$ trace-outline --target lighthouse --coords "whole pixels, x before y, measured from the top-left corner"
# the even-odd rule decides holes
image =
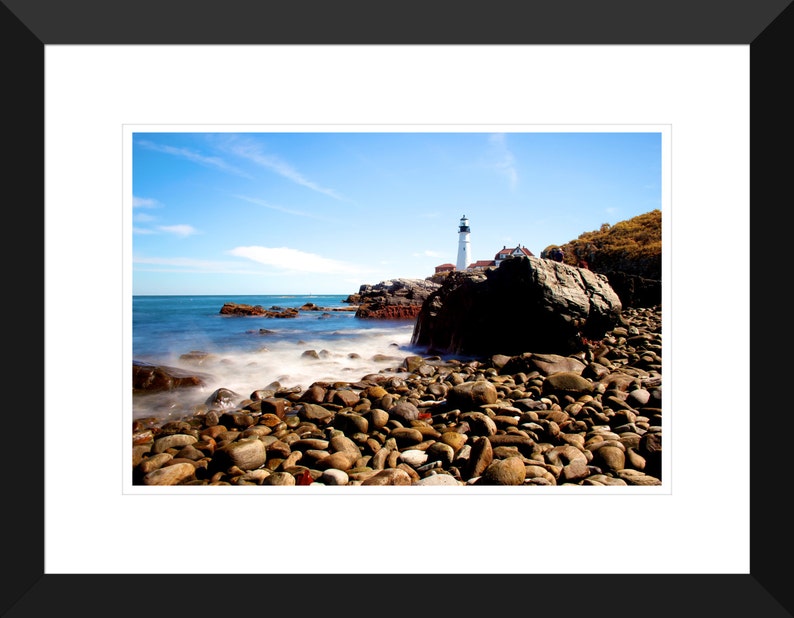
[[[459,227],[459,238],[457,259],[456,268],[459,271],[465,271],[467,267],[471,262],[470,255],[470,231],[469,222],[465,215],[463,215],[460,220]]]

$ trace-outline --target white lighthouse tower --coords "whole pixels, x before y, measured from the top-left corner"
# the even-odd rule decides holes
[[[459,271],[465,271],[471,262],[470,253],[470,231],[469,222],[465,215],[463,215],[460,220],[459,229],[459,239],[456,269]]]

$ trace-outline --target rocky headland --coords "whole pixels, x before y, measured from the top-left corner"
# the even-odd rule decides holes
[[[583,233],[579,237],[559,246],[567,264],[587,268],[608,278],[610,285],[621,300],[623,307],[647,307],[662,304],[662,213],[658,208],[649,212],[618,223],[612,226],[605,224],[599,229]],[[548,258],[551,252],[558,245],[553,245],[541,252],[541,257]]]
[[[347,297],[344,302],[350,303],[357,306],[355,314],[356,318],[373,319],[410,320],[415,319],[427,297],[441,285],[427,279],[416,279],[398,278],[380,282],[374,285],[368,284],[361,285],[358,292]]]

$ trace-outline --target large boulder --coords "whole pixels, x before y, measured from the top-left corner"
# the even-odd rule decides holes
[[[358,293],[350,296],[344,301],[358,305],[355,316],[359,318],[378,319],[412,320],[416,318],[424,302],[430,294],[440,288],[440,284],[424,279],[415,279],[400,278],[383,281],[375,285],[365,284],[361,285]]]
[[[429,353],[483,356],[496,354],[515,355],[527,352],[565,355],[582,349],[582,338],[597,340],[619,322],[622,308],[620,300],[605,277],[588,270],[532,256],[511,258],[502,262],[498,268],[480,272],[453,272],[441,287],[430,295],[423,305],[413,330],[412,344],[427,349]]]

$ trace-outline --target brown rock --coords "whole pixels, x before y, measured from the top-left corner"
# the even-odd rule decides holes
[[[177,485],[184,482],[195,479],[195,466],[190,463],[179,463],[172,465],[159,468],[150,472],[143,477],[142,482],[144,485],[155,486],[165,486]]]
[[[254,438],[249,438],[233,442],[216,451],[215,455],[215,459],[219,460],[220,464],[226,467],[236,466],[244,471],[251,470],[261,467],[265,464],[266,458],[266,449],[264,444],[261,440]]]
[[[361,482],[361,486],[400,486],[411,485],[411,476],[403,469],[396,467],[381,470],[370,476]]]
[[[593,383],[575,372],[559,372],[547,377],[544,381],[543,386],[543,390],[544,394],[550,393],[561,394],[568,394],[577,397],[584,394],[590,394],[593,390]]]
[[[152,392],[163,391],[169,391],[182,388],[201,386],[205,386],[205,376],[192,374],[181,369],[173,367],[154,365],[133,360],[133,392],[140,391]]]
[[[390,417],[394,417],[401,422],[408,422],[420,419],[419,418],[419,410],[415,405],[408,401],[400,401],[389,408],[388,413]]]
[[[488,466],[476,483],[478,485],[504,485],[513,486],[522,485],[526,477],[526,471],[524,461],[519,457],[508,457],[507,459],[495,460]]]
[[[498,399],[498,393],[495,386],[490,382],[486,380],[478,380],[474,381],[467,381],[453,387],[447,394],[447,402],[450,407],[459,408],[464,411],[475,410],[481,406],[496,403]]]
[[[493,451],[492,446],[487,437],[482,436],[475,439],[472,445],[466,476],[470,478],[481,476],[484,471],[493,462]]]
[[[396,428],[391,431],[389,435],[397,441],[398,445],[405,446],[414,446],[422,442],[424,438],[421,432],[414,428],[402,427],[404,428]]]

